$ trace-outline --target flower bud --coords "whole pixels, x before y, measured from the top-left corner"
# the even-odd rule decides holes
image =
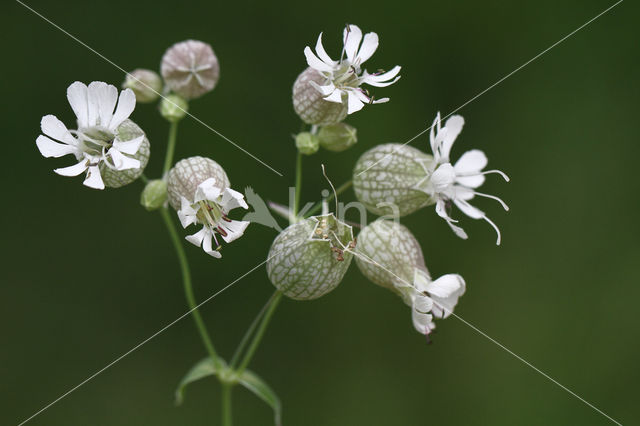
[[[320,129],[318,135],[320,146],[330,151],[339,152],[346,150],[357,143],[357,132],[356,128],[345,123],[339,123],[331,125],[325,126]]]
[[[186,116],[188,109],[188,104],[186,100],[181,97],[177,95],[168,95],[162,99],[160,106],[160,112],[163,117],[170,122],[177,122]]]
[[[404,216],[435,202],[428,194],[414,188],[428,177],[425,167],[432,161],[432,157],[410,146],[394,143],[390,143],[377,146],[366,152],[360,157],[355,166],[353,174],[353,186],[356,197],[367,209],[375,214],[384,215]]]
[[[372,282],[399,294],[398,286],[403,286],[404,282],[413,282],[415,268],[426,271],[422,250],[418,242],[409,230],[403,225],[392,220],[378,219],[362,229],[358,236],[356,263],[361,272]]]
[[[200,184],[209,179],[214,179],[215,186],[222,188],[229,188],[230,184],[229,180],[223,168],[215,161],[204,157],[196,156],[184,159],[178,162],[169,172],[167,182],[167,187],[169,202],[173,208],[177,211],[181,209],[181,199],[184,198],[190,202],[193,202],[196,191]]]
[[[146,210],[151,211],[155,210],[163,206],[167,200],[168,195],[167,192],[167,185],[165,181],[161,179],[157,179],[148,182],[141,194],[140,203]]]
[[[351,227],[338,220],[332,213],[327,215],[310,217],[287,227],[274,241],[269,252],[267,264],[267,271],[270,281],[282,292],[287,296],[296,300],[310,300],[318,298],[329,292],[338,286],[347,270],[352,259],[351,251],[355,246],[355,241]]]
[[[323,99],[323,94],[313,85],[324,85],[326,79],[323,75],[314,69],[309,67],[298,76],[293,87],[293,100],[294,110],[303,121],[308,124],[323,125],[335,124],[343,120],[347,115],[347,107],[346,103],[339,103],[327,101]]]
[[[130,88],[135,94],[137,102],[144,103],[149,103],[158,99],[163,87],[162,79],[156,72],[145,69],[137,69],[127,74],[125,81],[122,86],[124,88]]]
[[[136,159],[140,162],[140,167],[135,169],[117,170],[111,167],[105,162],[100,163],[100,173],[106,187],[117,188],[128,184],[139,178],[142,174],[148,162],[150,154],[150,144],[145,134],[141,128],[131,120],[127,119],[117,129],[118,135],[118,139],[123,142],[129,141],[144,135],[144,138],[136,154],[135,155],[121,154],[128,157]]]
[[[303,132],[296,135],[295,140],[296,146],[300,153],[307,155],[311,155],[317,152],[319,148],[319,144],[318,137],[308,132]]]
[[[188,40],[175,44],[166,51],[161,61],[161,73],[168,87],[175,93],[188,100],[197,98],[212,90],[218,82],[220,70],[218,60],[210,45],[196,40]]]

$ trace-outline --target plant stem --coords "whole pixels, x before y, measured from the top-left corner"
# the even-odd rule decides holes
[[[163,177],[168,172],[173,164],[173,160],[175,149],[177,137],[177,133],[178,123],[176,120],[175,122],[171,122],[170,126],[168,143],[167,148],[163,170]]]
[[[353,181],[351,180],[348,181],[344,183],[336,189],[336,194],[339,195],[352,186]],[[307,217],[312,216],[316,213],[320,211],[322,208],[322,202],[318,202],[315,206],[310,209],[307,214]],[[332,201],[334,198],[334,194],[332,194],[325,200],[328,202]],[[338,213],[337,211],[336,214]]]
[[[281,291],[276,291],[270,302],[267,312],[265,313],[249,347],[241,363],[236,371],[239,376],[248,365],[257,349],[271,319],[282,296]]]
[[[231,426],[232,424],[231,394],[232,386],[229,384],[223,384],[222,387],[222,426]]]
[[[180,264],[185,295],[190,309],[203,343],[215,366],[219,365],[218,358],[212,342],[210,338],[204,322],[198,310],[193,290],[189,265],[182,243],[167,207],[162,207],[160,211],[173,244]]]
[[[295,190],[295,194],[293,210],[293,217],[295,218],[299,210],[300,202],[301,191],[302,181],[302,155],[298,150],[296,160],[296,173]]]
[[[271,305],[272,301],[276,296],[278,292],[276,290],[265,304],[261,309],[254,319],[242,338],[240,343],[237,348],[229,364],[231,369],[234,369],[245,347],[254,331],[258,325],[267,308]]]

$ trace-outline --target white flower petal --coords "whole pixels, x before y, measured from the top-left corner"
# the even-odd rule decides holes
[[[77,148],[74,146],[60,143],[56,142],[45,136],[40,135],[36,140],[36,144],[41,154],[45,157],[59,157],[70,154],[74,154],[77,152]]]
[[[47,115],[41,118],[41,129],[44,134],[58,141],[63,142],[70,145],[75,145],[77,144],[76,140],[64,124],[58,118],[53,115]]]
[[[425,335],[429,333],[435,326],[432,322],[433,316],[430,314],[423,314],[416,311],[412,309],[412,319],[414,327],[418,332]]]
[[[323,46],[322,41],[322,33],[320,33],[315,48],[317,54],[320,60],[327,64],[328,65],[335,65],[335,63],[326,52]]]
[[[458,199],[454,199],[453,201],[460,210],[465,214],[470,217],[474,219],[481,219],[485,217],[485,213],[479,209],[471,205],[466,201]]]
[[[335,85],[332,83],[327,84],[329,85],[322,86],[315,82],[311,80],[310,79],[309,84],[313,87],[320,93],[324,96],[327,96],[333,93],[336,89]]]
[[[135,138],[128,141],[121,141],[116,139],[113,144],[113,148],[115,148],[119,151],[123,153],[131,155],[135,155],[138,151],[145,137],[144,135]]]
[[[134,92],[130,89],[124,89],[120,94],[116,110],[110,122],[108,127],[111,131],[115,131],[122,122],[128,118],[135,108],[136,100]]]
[[[222,237],[225,242],[229,243],[233,241],[242,236],[245,230],[251,222],[245,221],[237,221],[233,220],[228,222],[223,220],[219,225],[227,234],[226,236],[221,234]]]
[[[390,98],[386,97],[385,98],[375,99],[370,103],[377,104],[389,102]]]
[[[464,229],[454,224],[452,220],[448,220],[447,223],[452,230],[456,235],[457,236],[462,239],[468,239],[468,236],[464,230]]]
[[[485,154],[480,150],[474,149],[464,153],[455,164],[454,169],[455,167],[456,174],[460,175],[469,174],[475,174],[480,172],[488,164],[488,160]]]
[[[185,237],[186,240],[196,246],[200,247],[205,237],[205,235],[208,231],[204,226],[201,230],[194,234]]]
[[[344,50],[350,62],[354,64],[359,45],[362,39],[362,33],[359,27],[355,25],[348,25],[343,32],[343,36]]]
[[[223,193],[220,203],[222,210],[226,213],[238,207],[241,207],[248,210],[248,205],[244,199],[244,195],[241,193],[230,188],[227,188]]]
[[[441,165],[431,174],[430,179],[432,185],[434,189],[437,193],[442,193],[448,190],[455,181],[456,175],[453,167],[450,163],[446,163]]]
[[[433,306],[433,301],[427,296],[423,294],[419,294],[414,298],[413,305],[413,309],[419,313],[426,314],[430,312]]]
[[[448,298],[454,295],[458,297],[464,294],[466,286],[464,279],[459,274],[446,274],[427,284],[426,290],[431,296],[435,296],[444,299]]]
[[[444,135],[442,144],[441,149],[441,153],[442,157],[448,160],[450,153],[451,148],[455,140],[461,131],[464,124],[464,120],[462,116],[458,115],[451,116],[446,122],[445,126],[442,130],[446,129],[446,133]]]
[[[198,185],[194,199],[194,203],[196,202],[208,200],[209,201],[216,201],[220,195],[223,189],[216,187],[216,180],[213,178],[209,178],[204,181]]]
[[[314,69],[321,72],[333,72],[333,67],[325,63],[317,57],[307,45],[304,50],[305,57],[309,66]]]
[[[349,91],[347,92],[348,96],[348,109],[347,114],[351,114],[362,109],[364,105],[364,103],[359,99],[357,94],[353,91]]]
[[[325,100],[331,102],[338,103],[342,103],[342,96],[344,92],[340,89],[336,89],[329,96],[322,98]]]
[[[397,76],[401,69],[401,66],[396,65],[391,70],[384,73],[378,74],[366,74],[368,81],[379,82],[385,82],[390,80]]]
[[[357,63],[360,65],[370,58],[374,53],[378,47],[379,42],[377,34],[373,32],[365,34],[362,44],[357,54],[356,61],[360,61]]]
[[[113,162],[114,169],[120,171],[120,170],[139,169],[141,165],[140,161],[134,158],[124,155],[118,150],[112,147],[107,153],[108,156],[110,156]]]
[[[109,129],[118,97],[118,92],[115,86],[102,82],[91,82],[88,87],[89,111],[89,122],[92,123],[98,124]]]
[[[80,82],[76,81],[69,86],[67,90],[67,96],[69,103],[77,117],[78,127],[88,127],[88,110],[87,87],[86,85]]]
[[[432,152],[434,156],[434,160],[437,164],[439,161],[439,153],[438,146],[436,138],[436,133],[440,126],[440,113],[438,112],[430,128],[430,144]]]
[[[101,190],[105,188],[98,165],[89,167],[87,172],[86,177],[83,183],[86,186],[96,189],[101,189]]]
[[[478,188],[483,184],[485,180],[485,176],[482,174],[475,174],[477,175],[463,176],[456,176],[456,183],[464,186],[470,188]]]
[[[55,169],[54,172],[60,175],[65,176],[77,176],[84,172],[89,167],[87,159],[82,159],[81,161],[74,165],[62,168]]]

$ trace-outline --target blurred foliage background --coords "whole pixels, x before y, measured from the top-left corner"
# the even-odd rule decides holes
[[[513,180],[507,185],[494,175],[482,189],[505,199],[512,208],[508,214],[489,199],[476,202],[503,230],[503,246],[495,247],[493,230],[481,221],[462,219],[471,240],[458,240],[430,208],[403,220],[419,239],[433,275],[456,272],[465,276],[469,289],[456,310],[459,315],[622,423],[638,422],[639,276],[638,175],[638,6],[628,0],[461,110],[467,123],[453,150],[454,159],[471,147],[485,150],[492,168],[504,169]],[[224,165],[235,188],[252,187],[265,198],[286,203],[288,187],[293,184],[295,150],[291,136],[300,126],[290,102],[291,83],[306,64],[302,51],[323,31],[328,52],[338,55],[343,25],[348,21],[380,35],[381,47],[367,65],[371,69],[403,65],[401,81],[374,94],[392,97],[389,104],[368,107],[346,120],[358,128],[360,143],[343,154],[324,152],[305,160],[303,201],[316,201],[327,186],[319,170],[324,162],[336,186],[349,178],[356,158],[367,149],[382,142],[404,142],[429,126],[438,109],[445,115],[609,6],[613,1],[402,1],[244,2],[184,1],[173,3],[114,0],[105,3],[32,1],[28,4],[126,70],[158,67],[162,54],[172,43],[193,37],[211,43],[221,63],[221,80],[213,93],[191,103],[192,113],[283,173],[281,178],[190,118],[181,123],[176,157],[207,155]],[[15,425],[186,311],[177,262],[158,214],[145,212],[137,203],[142,184],[101,192],[82,187],[81,180],[56,176],[51,170],[69,162],[42,158],[35,147],[41,116],[53,112],[70,126],[74,119],[64,93],[70,82],[100,80],[120,85],[124,73],[15,2],[2,3],[2,159],[3,225],[0,312],[1,423]],[[252,365],[278,393],[284,405],[284,425],[607,424],[608,420],[454,317],[440,322],[432,346],[412,329],[408,307],[390,293],[365,281],[354,264],[337,290],[315,302],[283,302]],[[184,406],[174,407],[173,390],[185,371],[205,354],[191,320],[186,318],[33,420],[32,425],[207,425],[219,422],[219,387],[207,379],[189,388]],[[243,332],[273,290],[262,267],[204,306],[202,311],[221,353],[229,357]],[[217,261],[188,246],[198,297],[204,299],[264,260],[275,231],[252,225],[243,238],[224,248],[224,260]],[[151,105],[139,105],[131,117],[146,130],[153,146],[147,176],[159,175],[169,129]],[[267,406],[238,387],[234,392],[235,425],[269,425],[272,417]],[[426,134],[411,144],[427,150]],[[350,190],[340,200],[352,201]]]

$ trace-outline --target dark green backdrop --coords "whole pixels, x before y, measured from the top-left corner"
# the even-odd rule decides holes
[[[463,220],[471,240],[458,240],[430,208],[404,219],[420,241],[433,275],[457,271],[467,279],[468,289],[456,313],[622,423],[638,422],[639,279],[638,174],[638,6],[627,0],[460,111],[467,123],[454,149],[454,158],[472,147],[485,150],[492,166],[508,172],[511,184],[491,177],[483,189],[504,198],[512,207],[508,215],[489,199],[477,202],[503,230],[503,246],[495,247],[493,230],[482,221]],[[121,1],[33,1],[29,5],[122,67],[157,69],[165,48],[177,41],[193,37],[211,43],[221,63],[221,81],[213,93],[190,104],[193,113],[286,175],[281,179],[193,120],[181,123],[177,156],[208,155],[224,165],[236,189],[249,185],[263,196],[285,203],[294,172],[294,146],[290,135],[300,127],[289,100],[292,82],[305,65],[302,49],[324,31],[328,51],[339,51],[341,27],[348,22],[379,33],[382,46],[370,62],[370,68],[403,65],[401,81],[374,94],[392,97],[390,104],[369,107],[347,120],[359,129],[360,143],[350,151],[338,155],[325,152],[305,160],[304,201],[314,201],[326,186],[318,167],[323,161],[337,185],[348,178],[357,156],[377,143],[406,141],[429,125],[437,110],[448,113],[609,6],[613,1],[387,1],[194,2]],[[52,112],[70,125],[74,121],[64,93],[70,82],[100,80],[119,85],[124,74],[17,3],[7,0],[1,6],[2,50],[2,254],[0,310],[0,424],[16,424],[186,311],[177,263],[159,216],[137,206],[141,184],[100,192],[82,187],[81,180],[55,176],[51,169],[67,162],[41,158],[35,146],[41,116]],[[412,329],[408,308],[389,293],[365,281],[354,265],[338,289],[317,302],[283,302],[252,365],[278,392],[284,404],[284,425],[301,425],[608,424],[605,418],[455,318],[440,322],[431,347]],[[174,408],[172,394],[181,375],[204,353],[191,319],[185,319],[33,420],[32,425],[216,425],[219,418],[219,388],[210,380],[190,387],[184,407]],[[222,353],[229,357],[243,331],[273,290],[262,267],[205,306],[202,312]],[[253,225],[243,238],[225,248],[223,261],[212,260],[194,247],[188,247],[199,299],[214,293],[264,259],[275,232]],[[151,105],[139,105],[133,116],[152,141],[151,177],[160,172],[168,128]],[[270,409],[239,388],[234,393],[235,425],[269,425]],[[425,135],[411,144],[427,150]]]

